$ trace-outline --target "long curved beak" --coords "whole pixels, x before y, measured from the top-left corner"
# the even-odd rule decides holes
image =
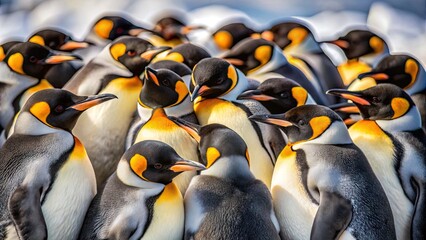
[[[171,49],[171,47],[165,46],[160,46],[162,47],[157,47],[153,49],[145,51],[145,52],[140,55],[140,57],[146,59],[147,61],[151,61],[154,57],[160,53],[165,51]]]
[[[150,67],[146,67],[145,69],[146,73],[146,77],[148,81],[149,80],[153,82],[158,86],[160,86],[159,81],[157,77],[157,71]]]
[[[360,92],[355,92],[342,89],[331,89],[326,92],[326,94],[333,95],[335,95],[352,101],[355,103],[362,105],[371,105],[371,103],[363,97],[362,93]]]
[[[282,127],[287,127],[296,125],[284,119],[284,114],[274,114],[272,115],[253,115],[248,118],[253,121],[265,123]]]
[[[49,56],[43,62],[46,64],[57,64],[68,61],[77,60],[82,60],[82,58],[80,56],[72,54],[52,54]]]
[[[89,43],[85,42],[81,42],[70,40],[72,41],[67,41],[65,44],[60,47],[60,50],[65,51],[70,51],[83,48],[87,48],[89,45]]]
[[[349,42],[345,40],[337,39],[339,40],[325,41],[321,42],[324,43],[328,43],[333,44],[343,49],[345,49],[349,48]]]
[[[336,112],[348,113],[351,114],[360,113],[358,107],[352,103],[346,102],[348,103],[340,103],[329,106],[329,108]]]
[[[169,169],[175,172],[192,171],[205,170],[206,168],[205,166],[201,164],[194,161],[187,160],[181,159],[183,160],[176,161]]]
[[[248,90],[250,91],[243,92],[243,93],[239,95],[237,99],[240,100],[248,99],[260,101],[266,101],[277,100],[276,98],[263,94],[262,93],[260,90]]]
[[[367,73],[363,73],[358,75],[358,79],[361,79],[366,77],[370,77],[374,79],[375,80],[387,80],[389,79],[389,75],[385,74],[387,73],[377,72],[365,72]]]
[[[115,95],[111,94],[102,94],[98,95],[88,96],[85,100],[78,102],[75,104],[67,108],[68,109],[73,109],[79,111],[84,111],[92,107],[107,101],[117,98]]]
[[[223,60],[224,60],[235,66],[240,66],[244,65],[244,61],[241,60],[236,58],[228,58],[224,57]]]

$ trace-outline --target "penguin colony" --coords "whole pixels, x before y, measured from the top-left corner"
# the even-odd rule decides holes
[[[405,54],[391,55],[384,38],[368,30],[353,29],[336,39],[318,43],[308,24],[298,20],[283,21],[259,32],[239,22],[224,25],[212,33],[206,46],[193,44],[190,36],[206,29],[188,25],[177,16],[165,16],[152,28],[143,27],[121,16],[104,16],[94,23],[84,40],[75,40],[67,33],[57,29],[41,29],[22,41],[10,41],[0,45],[0,239],[231,239],[399,239],[426,239],[426,76],[424,67],[413,57]],[[335,67],[320,44],[333,44],[342,50],[348,61]]]

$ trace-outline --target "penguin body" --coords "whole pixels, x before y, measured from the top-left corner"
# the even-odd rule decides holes
[[[272,199],[267,187],[253,176],[249,167],[250,159],[246,145],[241,137],[235,132],[219,124],[212,124],[202,127],[199,131],[201,156],[208,169],[201,172],[201,175],[194,177],[185,196],[185,239],[205,239],[209,238],[220,239],[279,239],[279,229],[272,205]]]
[[[274,171],[272,183],[272,196],[274,200],[274,206],[281,229],[281,239],[395,239],[395,232],[391,209],[388,202],[384,191],[362,152],[351,140],[344,124],[337,114],[325,107],[317,105],[305,105],[292,109],[284,114],[270,115],[254,115],[250,119],[283,127],[282,129],[288,138],[288,144],[283,150],[278,158]]]
[[[248,82],[244,75],[232,65],[223,60],[214,58],[201,60],[194,69],[193,74],[193,79],[195,87],[192,97],[194,101],[194,110],[200,124],[203,125],[214,123],[220,123],[230,128],[238,133],[246,142],[253,160],[250,167],[256,178],[262,180],[269,188],[275,158],[284,145],[284,140],[278,130],[263,124],[262,125],[252,124],[248,118],[253,113],[269,113],[260,103],[250,100],[243,100],[237,101],[237,96],[247,89]]]
[[[322,89],[320,85],[317,81],[311,81],[297,68],[288,62],[286,58],[282,53],[278,46],[273,43],[263,39],[247,39],[242,41],[235,46],[228,52],[222,56],[225,60],[229,61],[243,72],[247,77],[255,79],[261,82],[269,78],[287,77],[296,81],[310,93],[317,103],[322,104],[328,104],[328,100],[322,93]]]
[[[37,92],[29,99],[18,116],[15,128],[15,132],[5,143],[1,150],[0,173],[1,190],[0,205],[1,212],[0,231],[5,239],[25,238],[46,239],[76,239],[82,225],[86,211],[96,193],[96,183],[93,169],[84,147],[78,139],[70,133],[80,113],[90,107],[113,98],[113,95],[103,95],[88,97],[77,96],[66,91],[54,89],[50,89]]]
[[[184,214],[183,197],[172,180],[176,176],[183,171],[205,169],[203,165],[183,159],[167,144],[157,141],[144,141],[135,144],[124,154],[119,163],[116,171],[107,181],[104,189],[96,197],[89,208],[79,239],[182,239],[184,228]]]
[[[331,94],[339,95],[354,102],[360,110],[363,120],[359,121],[350,127],[349,132],[356,145],[361,148],[384,189],[391,205],[394,218],[397,239],[406,239],[411,237],[415,239],[421,239],[425,237],[424,231],[426,224],[424,220],[425,191],[424,187],[426,166],[425,158],[426,150],[426,136],[421,126],[420,113],[407,93],[395,85],[389,84],[380,84],[376,86],[362,91],[354,92],[343,90],[331,90]]]

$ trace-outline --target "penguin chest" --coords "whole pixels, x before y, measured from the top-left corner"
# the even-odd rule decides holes
[[[281,227],[282,235],[290,239],[309,239],[314,218],[318,209],[318,205],[312,202],[308,195],[305,187],[302,182],[302,174],[298,165],[296,152],[292,151],[291,146],[287,145],[280,154],[277,160],[273,175],[271,188],[275,211],[276,214]]]
[[[77,238],[87,210],[91,201],[96,194],[96,182],[93,168],[85,150],[83,146],[77,138],[75,138],[75,146],[68,158],[60,168],[57,173],[50,190],[47,194],[42,205],[42,210],[46,223],[48,231],[48,239],[75,239]]]
[[[343,82],[346,86],[350,84],[353,80],[357,79],[358,75],[366,72],[371,71],[371,67],[367,64],[359,61],[349,61],[338,66],[337,68],[340,75],[343,81]]]
[[[394,218],[396,231],[398,239],[405,239],[409,238],[409,231],[411,219],[411,215],[413,208],[412,204],[406,196],[400,182],[396,168],[395,149],[391,138],[378,126],[376,122],[367,120],[361,120],[352,126],[349,130],[350,135],[356,145],[360,148],[367,158],[374,172],[384,189],[390,203]]]
[[[141,239],[144,240],[159,240],[157,239],[181,240],[183,237],[184,225],[184,207],[183,200],[182,196],[177,187],[174,183],[170,183],[165,187],[163,191],[155,202],[153,208],[153,216],[151,221],[146,231]]]
[[[250,165],[250,170],[254,173],[255,177],[263,182],[270,188],[270,182],[272,177],[273,167],[272,161],[266,150],[263,146],[256,131],[248,117],[245,111],[231,102],[219,99],[207,99],[194,104],[194,110],[201,125],[205,125],[213,123],[217,123],[225,125],[239,134],[247,144],[249,155],[251,160]]]

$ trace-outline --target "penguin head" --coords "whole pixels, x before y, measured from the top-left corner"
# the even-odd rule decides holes
[[[309,96],[308,92],[296,82],[288,78],[272,78],[266,80],[260,84],[256,90],[250,90],[243,93],[237,99],[250,99],[258,101],[268,109],[272,113],[284,113],[292,108],[306,104]]]
[[[186,160],[179,156],[173,148],[167,144],[159,141],[149,140],[145,140],[137,143],[131,146],[124,154],[119,163],[119,168],[126,165],[132,171],[124,171],[116,170],[121,181],[128,182],[135,176],[146,182],[160,183],[165,185],[170,183],[176,176],[185,171],[193,171],[206,169],[203,165],[194,161]]]
[[[216,58],[207,58],[202,60],[194,67],[192,75],[192,80],[195,87],[192,93],[191,100],[192,102],[199,96],[203,98],[215,98],[224,95],[234,89],[239,81],[239,77],[237,71],[233,65],[226,61],[222,59]]]
[[[24,105],[19,116],[25,112],[29,113],[41,122],[49,127],[62,129],[67,131],[71,131],[81,113],[90,108],[106,101],[116,98],[116,96],[109,94],[103,94],[91,96],[78,96],[68,91],[60,89],[45,89],[47,90],[42,90],[35,93],[30,97]]]
[[[301,142],[313,141],[317,139],[328,130],[331,125],[336,122],[345,128],[341,118],[333,111],[327,107],[318,105],[304,105],[292,109],[283,114],[261,115],[254,115],[248,118],[254,121],[266,123],[279,126],[287,136],[289,144],[295,144]]]
[[[98,38],[112,41],[122,36],[136,36],[144,31],[152,32],[151,31],[142,27],[134,25],[134,24],[125,18],[120,16],[105,16],[98,19],[90,31],[95,34]]]
[[[171,49],[163,59],[164,60],[170,60],[178,62],[183,63],[186,65],[191,69],[193,69],[196,64],[200,61],[205,58],[210,58],[211,56],[206,50],[201,47],[195,45],[190,43],[183,43]]]
[[[243,40],[236,45],[229,51],[221,57],[231,63],[245,74],[250,73],[262,67],[268,63],[272,58],[275,53],[275,45],[271,42],[264,39],[252,39],[250,38]]]
[[[249,37],[256,32],[242,23],[232,23],[221,27],[217,31],[213,33],[213,39],[216,45],[222,50],[228,50],[232,48],[239,42],[244,39]]]
[[[88,42],[83,42],[75,41],[67,34],[63,32],[53,29],[46,29],[35,32],[30,38],[29,36],[28,42],[36,43],[40,45],[45,46],[51,49],[70,52],[81,48],[85,48],[89,46]]]
[[[362,91],[352,91],[337,89],[332,89],[327,91],[327,94],[336,95],[351,101],[358,107],[363,118],[371,120],[390,120],[399,118],[405,115],[413,107],[415,107],[414,103],[409,95],[403,90],[397,86],[392,84],[381,84]]]
[[[155,47],[149,42],[145,40],[140,38],[127,36],[123,36],[111,43],[109,50],[111,55],[114,60],[119,62],[122,64],[134,74],[138,75],[142,74],[145,68],[151,61],[156,55],[171,48],[167,47]]]
[[[155,70],[150,67],[146,67],[145,73],[144,84],[140,93],[138,102],[141,106],[145,106],[153,109],[158,108],[162,108],[171,107],[180,104],[189,94],[188,88],[185,83],[179,75],[170,70],[166,69],[159,69]]]
[[[161,60],[154,63],[149,64],[149,68],[150,67],[154,69],[162,69],[160,68],[168,69],[172,71],[182,77],[190,75],[188,76],[190,76],[192,72],[190,68],[186,65],[182,63],[170,60]]]
[[[420,71],[422,71],[422,67],[420,63],[415,59],[407,55],[389,55],[382,59],[374,69],[370,72],[364,73],[359,75],[358,78],[362,80],[362,79],[367,77],[375,79],[376,84],[389,83],[396,85],[401,88],[406,90],[410,88],[415,84],[418,79]],[[356,90],[354,85],[351,85],[351,90]]]
[[[6,42],[0,45],[0,61],[3,61],[5,59],[6,55],[11,48],[15,45],[19,43],[23,43],[20,41],[10,41]]]
[[[342,49],[345,55],[349,59],[356,59],[366,55],[373,54],[378,54],[383,52],[387,47],[386,42],[380,37],[374,33],[370,31],[366,30],[353,30],[349,32],[344,36],[340,37],[336,40],[332,41],[328,41],[328,43],[332,43]]]
[[[203,29],[205,27],[199,26],[194,26],[196,25],[191,26],[187,25],[186,24],[182,19],[178,19],[178,17],[172,16],[167,16],[160,19],[156,22],[154,27],[154,31],[158,32],[166,41],[170,41],[174,39],[186,39],[186,35],[192,31],[195,30],[199,29]]]
[[[40,79],[44,78],[44,77],[47,72],[53,65],[72,60],[81,59],[81,58],[75,55],[67,54],[63,53],[55,52],[41,45],[29,42],[25,42],[16,44],[9,50],[4,60],[7,64],[11,70],[17,73],[34,77]]]
[[[312,34],[308,27],[297,22],[281,22],[273,26],[268,30],[264,31],[261,35],[264,39],[275,42],[283,50],[287,47],[291,45],[296,46],[301,44]]]

